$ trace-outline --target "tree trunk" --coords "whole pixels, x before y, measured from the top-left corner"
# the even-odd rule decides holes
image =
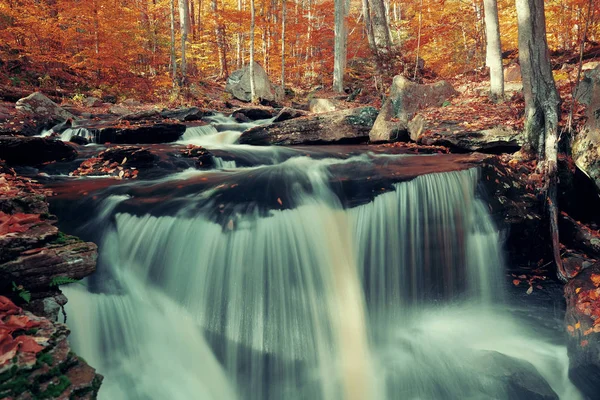
[[[363,12],[369,45],[370,48],[376,53],[376,49],[374,36],[371,17],[371,13],[370,6],[368,0],[362,0]]]
[[[243,64],[242,47],[242,33],[238,31],[237,35],[236,40],[237,38],[236,45],[236,65],[237,69],[238,69],[242,68]],[[237,3],[237,10],[240,11],[242,10],[242,0],[238,0]]]
[[[173,86],[176,87],[176,81],[177,65],[175,47],[175,33],[174,0],[170,0],[170,35],[171,33],[170,42],[170,49],[172,76]]]
[[[546,30],[543,0],[516,0],[517,16],[519,27],[519,56],[525,101],[525,131],[528,144],[538,152],[538,168],[544,175],[544,190],[546,191],[554,255],[558,276],[561,280],[566,281],[566,276],[560,255],[558,228],[557,182],[558,126],[560,98],[556,88],[552,73],[548,48],[546,38]]]
[[[285,90],[285,44],[286,22],[286,0],[282,0],[282,4],[281,39],[281,85],[283,90]]]
[[[346,43],[347,39],[346,18],[346,0],[335,0],[335,17],[334,15],[335,21],[334,31],[335,35],[334,52],[333,90],[340,93],[344,92],[343,84],[343,80],[346,64]]]
[[[249,65],[250,83],[251,101],[255,103],[256,97],[254,79],[254,46],[255,24],[255,4],[254,0],[251,0],[251,15],[250,38],[250,58]]]
[[[391,47],[391,37],[389,25],[386,15],[386,8],[383,0],[367,0],[369,7],[371,20],[371,24],[373,32],[374,42],[377,52],[388,52]]]
[[[229,74],[228,71],[227,61],[226,44],[225,38],[224,27],[220,21],[215,21],[215,33],[217,46],[217,50],[219,57],[220,70],[219,77],[224,80]],[[212,0],[211,6],[213,13],[216,18],[218,11],[217,0]]]
[[[189,30],[189,15],[188,0],[179,0],[180,29],[181,37],[181,67],[180,65],[181,73],[181,86],[185,86],[186,84],[187,65],[186,56],[186,46],[187,38]]]
[[[497,0],[484,0],[485,25],[487,42],[486,53],[486,64],[490,69],[490,94],[492,99],[496,101],[502,99],[504,95],[504,85],[501,47]]]

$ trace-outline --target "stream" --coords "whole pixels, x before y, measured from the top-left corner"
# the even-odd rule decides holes
[[[521,310],[508,297],[500,229],[494,225],[485,203],[476,167],[422,175],[418,170],[445,157],[371,153],[359,146],[349,149],[318,147],[308,148],[260,147],[234,144],[244,129],[270,120],[240,125],[227,116],[211,117],[209,125],[189,128],[178,143],[154,147],[165,150],[190,144],[201,145],[215,154],[216,169],[204,171],[189,169],[146,180],[117,181],[113,179],[58,177],[49,185],[59,194],[50,200],[64,230],[99,244],[98,271],[81,285],[64,286],[72,348],[106,377],[99,394],[101,399],[234,399],[413,400],[546,399],[579,400],[581,395],[568,379],[568,359],[561,332],[540,328],[528,314],[551,315],[553,310]],[[362,170],[386,166],[411,176],[379,189],[379,182],[365,189],[351,180]],[[64,131],[63,140],[87,133]]]

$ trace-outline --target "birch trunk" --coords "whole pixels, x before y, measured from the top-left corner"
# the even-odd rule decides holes
[[[282,19],[281,30],[282,34],[281,41],[281,85],[283,90],[285,90],[285,44],[286,22],[286,0],[282,0]]]
[[[181,72],[181,85],[184,86],[186,85],[187,64],[186,55],[186,46],[189,29],[190,19],[189,15],[188,0],[179,0],[180,31],[181,37],[181,64],[180,68]]]
[[[346,43],[347,39],[346,18],[346,0],[334,0],[335,7],[334,16],[335,22],[334,31],[335,35],[334,50],[334,60],[333,83],[333,90],[340,93],[343,93],[343,79],[346,63]]]
[[[500,35],[497,0],[484,0],[485,26],[487,43],[486,50],[486,64],[490,69],[490,94],[492,99],[497,101],[503,98],[504,94],[504,85]]]
[[[373,33],[374,44],[378,52],[387,52],[391,47],[391,37],[389,25],[386,15],[386,8],[383,0],[367,0],[369,5],[371,20],[371,25]]]

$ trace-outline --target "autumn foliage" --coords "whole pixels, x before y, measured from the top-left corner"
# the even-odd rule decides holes
[[[156,99],[169,95],[172,83],[170,76],[170,5],[168,0],[87,0],[0,0],[0,84],[6,84],[50,88],[70,86],[74,89],[101,95],[114,94]],[[411,61],[416,59],[417,47],[427,66],[439,74],[449,76],[483,66],[485,62],[485,42],[482,0],[389,0],[388,19],[393,42],[400,55],[390,66],[391,73],[414,69]],[[248,52],[250,16],[249,2],[232,0],[216,1],[189,0],[191,31],[188,37],[187,55],[189,82],[199,91],[203,90],[200,81],[215,79],[224,75],[218,58],[219,46],[224,52],[229,73],[248,62]],[[330,86],[333,67],[333,0],[286,1],[286,82],[295,87]],[[256,0],[256,60],[263,65],[274,80],[278,82],[281,71],[281,39],[282,0]],[[546,0],[549,46],[555,50],[575,51],[582,35],[587,0]],[[364,68],[373,57],[368,46],[361,1],[353,0],[350,4],[348,19],[348,79],[366,79]],[[513,0],[499,0],[499,8],[503,50],[512,50],[517,48],[517,26]],[[592,21],[587,37],[597,41],[600,28]],[[217,26],[222,26],[223,41],[217,38]],[[598,20],[600,12],[596,12],[591,19]],[[174,23],[179,24],[177,12]],[[177,57],[182,56],[177,46]]]

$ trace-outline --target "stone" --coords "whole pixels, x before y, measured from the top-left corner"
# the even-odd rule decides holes
[[[87,107],[100,107],[103,105],[103,101],[101,99],[94,97],[86,97],[84,101],[84,105]]]
[[[308,106],[310,113],[325,113],[334,111],[338,109],[336,105],[337,101],[329,99],[317,98],[310,99]]]
[[[107,149],[101,152],[95,157],[90,158],[82,162],[78,169],[71,174],[75,176],[111,176],[120,179],[137,178],[139,173],[143,173],[145,170],[153,167],[159,159],[158,155],[153,154],[149,149],[135,146],[118,146]]]
[[[389,97],[382,107],[385,111],[381,117],[385,122],[389,122],[389,119],[394,118],[406,124],[411,120],[418,110],[430,107],[435,107],[442,106],[445,101],[458,93],[447,81],[440,81],[433,84],[418,84],[410,81],[403,76],[398,75],[394,77]],[[377,141],[385,140],[385,137],[378,136]],[[378,123],[377,126],[382,126]]]
[[[582,71],[586,71],[595,69],[599,67],[600,65],[600,61],[590,61],[582,64]]]
[[[408,128],[407,124],[401,121],[393,121],[394,115],[393,105],[391,101],[385,101],[369,134],[369,138],[372,143],[396,141],[407,141],[409,137],[408,134]]]
[[[569,356],[569,376],[571,380],[583,393],[585,398],[596,399],[600,385],[600,264],[597,263],[581,272],[565,286],[565,296],[567,303],[565,322],[567,330],[567,348]]]
[[[243,115],[249,120],[252,121],[272,118],[275,114],[275,110],[271,108],[249,107],[251,108],[241,108],[234,110],[232,114]],[[240,122],[248,122],[246,121],[237,121]]]
[[[595,67],[595,68],[587,70],[583,72],[583,77],[577,86],[576,98],[579,102],[584,104],[589,105],[592,99],[593,88],[599,84],[597,83],[600,79],[600,66]]]
[[[250,90],[250,82],[249,65],[244,68],[234,71],[227,79],[225,91],[233,95],[236,99],[247,102],[252,101]],[[269,102],[280,102],[283,98],[280,91],[271,83],[265,70],[258,63],[254,62],[254,76],[255,94],[259,100],[265,100]]]
[[[191,107],[187,108],[181,108],[172,110],[168,109],[163,110],[160,114],[162,118],[169,119],[174,119],[183,122],[194,121],[201,120],[203,117],[213,115],[215,112],[208,110],[202,110],[196,107]]]
[[[89,399],[96,398],[103,379],[100,375],[81,358],[72,352],[67,339],[70,332],[67,326],[33,314],[18,307],[6,297],[0,296],[0,337],[4,357],[0,362],[0,373],[2,377],[0,388],[0,397],[4,399],[31,399],[35,398],[70,399]],[[16,329],[5,321],[9,315],[16,319],[27,328]]]
[[[40,92],[35,92],[28,96],[17,101],[15,106],[17,110],[19,110],[39,116],[49,120],[60,120],[58,121],[66,120],[70,118],[75,119],[74,115],[59,106],[53,101]]]
[[[239,140],[240,144],[267,145],[332,144],[365,143],[368,139],[369,132],[379,112],[373,107],[358,108],[311,115],[275,123],[269,125],[255,127],[243,132]]]
[[[505,68],[504,71],[504,78],[505,82],[520,82],[521,80],[521,69],[519,64],[513,63]]]
[[[588,93],[584,95],[587,100],[587,120],[583,128],[574,137],[572,148],[572,153],[573,159],[577,167],[587,174],[595,183],[597,188],[600,188],[600,66],[587,72],[584,80]]]
[[[488,129],[478,130],[465,129],[461,124],[449,122],[440,124],[433,129],[429,128],[424,118],[417,116],[408,125],[411,139],[422,145],[435,146],[443,146],[447,147],[454,152],[471,152],[476,151],[481,152],[498,154],[503,153],[513,153],[519,150],[525,143],[524,137],[521,133],[505,127],[500,126]]]
[[[103,104],[104,103],[115,104],[117,100],[116,96],[112,95],[106,95],[102,97]]]
[[[0,136],[0,158],[13,165],[26,165],[37,166],[48,162],[73,160],[77,155],[75,148],[59,140],[51,138]]]
[[[144,123],[146,124],[132,125],[126,127],[114,126],[96,128],[96,143],[132,144],[145,144],[168,143],[176,141],[182,136],[186,129],[185,125],[178,123]]]
[[[141,102],[130,98],[127,99],[123,101],[124,106],[133,107],[141,106],[142,104]]]
[[[132,112],[128,109],[122,106],[118,105],[114,105],[109,108],[109,113],[120,116],[123,116],[131,113]]]
[[[301,117],[308,115],[308,112],[306,111],[296,109],[287,107],[284,107],[275,117],[273,122],[279,122]]]

